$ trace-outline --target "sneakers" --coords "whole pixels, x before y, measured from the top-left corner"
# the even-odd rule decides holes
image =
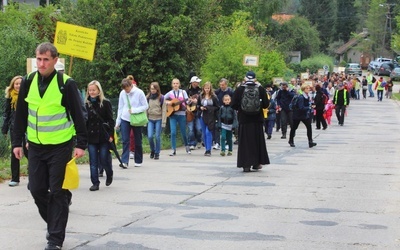
[[[119,165],[121,168],[126,169],[128,168],[128,164],[127,163],[123,163]]]
[[[134,153],[132,150],[129,155],[130,160],[131,159],[134,159]]]
[[[190,150],[195,150],[195,146],[191,145],[193,146],[190,146]]]
[[[54,244],[52,243],[47,243],[46,248],[45,246],[45,250],[57,250],[62,249],[62,247]]]
[[[227,156],[232,156],[232,151],[228,151]]]
[[[143,165],[140,163],[135,163],[135,165],[133,166],[137,167],[141,167]]]
[[[156,160],[159,160],[159,154],[156,153],[154,156],[155,161]]]
[[[88,189],[91,191],[95,191],[99,190],[99,185],[93,185]]]
[[[150,158],[153,159],[155,155],[155,152],[153,150],[150,155]]]
[[[206,151],[204,155],[205,156],[211,156],[211,152],[210,151]]]
[[[213,149],[218,150],[220,149],[220,147],[219,143],[215,143],[213,147]]]
[[[175,150],[173,151],[168,155],[171,156],[175,156],[176,155],[176,151]]]
[[[225,156],[225,152],[223,151],[221,151],[220,154],[221,156]]]
[[[10,181],[8,185],[11,187],[14,187],[19,185],[19,182],[14,181]]]
[[[202,146],[200,142],[198,146],[197,144],[197,149],[201,149]]]
[[[189,146],[184,147],[186,148],[186,150],[187,154],[191,154],[191,151]]]

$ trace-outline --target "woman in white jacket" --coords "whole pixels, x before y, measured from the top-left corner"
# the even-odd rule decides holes
[[[120,129],[122,139],[123,149],[121,158],[123,163],[124,168],[128,168],[129,158],[129,150],[130,136],[130,132],[132,129],[134,133],[135,149],[134,157],[135,163],[134,167],[141,167],[143,160],[142,133],[142,127],[132,126],[130,124],[130,115],[134,113],[138,113],[145,112],[148,108],[148,104],[144,92],[135,85],[132,84],[130,80],[126,78],[122,80],[121,85],[122,90],[119,95],[118,112],[116,123],[116,129]]]

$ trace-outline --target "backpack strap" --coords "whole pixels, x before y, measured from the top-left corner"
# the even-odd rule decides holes
[[[59,89],[62,94],[64,94],[64,84],[63,73],[57,71],[57,80]],[[33,78],[34,78],[37,72],[38,71],[36,71],[28,74],[26,79],[25,82],[26,88],[28,91],[26,93],[28,94]]]
[[[63,73],[62,73],[58,71],[57,72],[57,80],[59,89],[62,95],[63,94],[64,96],[64,78]]]

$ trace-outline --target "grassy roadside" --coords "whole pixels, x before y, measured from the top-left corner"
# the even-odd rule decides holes
[[[0,183],[4,182],[5,180],[9,180],[11,177],[10,161],[10,157],[5,158],[0,158]],[[170,136],[162,132],[161,137],[161,146],[162,150],[170,149]],[[28,173],[27,168],[28,164],[28,160],[24,157],[21,161],[21,166],[20,170],[21,176],[26,176]],[[143,135],[142,141],[143,149],[143,154],[150,154],[150,148],[147,136]],[[77,164],[89,164],[89,158],[87,150],[85,156],[77,160]],[[182,146],[181,137],[178,128],[177,135],[177,147]],[[122,151],[122,147],[121,140],[119,140],[117,145],[118,151],[121,155]],[[112,153],[113,158],[115,158],[114,154]]]

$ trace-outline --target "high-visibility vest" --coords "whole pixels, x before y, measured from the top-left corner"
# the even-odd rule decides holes
[[[28,141],[38,144],[49,145],[54,145],[63,143],[69,141],[75,133],[75,129],[72,121],[70,121],[65,107],[61,105],[63,95],[60,91],[57,79],[57,74],[54,76],[42,97],[40,96],[38,82],[38,75],[36,72],[29,87],[27,98],[26,96],[25,100],[28,104],[28,116],[27,137]],[[63,81],[64,84],[70,77],[64,74]]]
[[[344,104],[346,107],[347,103],[347,90],[345,89],[343,89],[344,93],[343,94]],[[337,103],[338,98],[337,100],[339,90],[336,90],[335,95],[335,99],[336,103],[334,104],[338,104]]]

